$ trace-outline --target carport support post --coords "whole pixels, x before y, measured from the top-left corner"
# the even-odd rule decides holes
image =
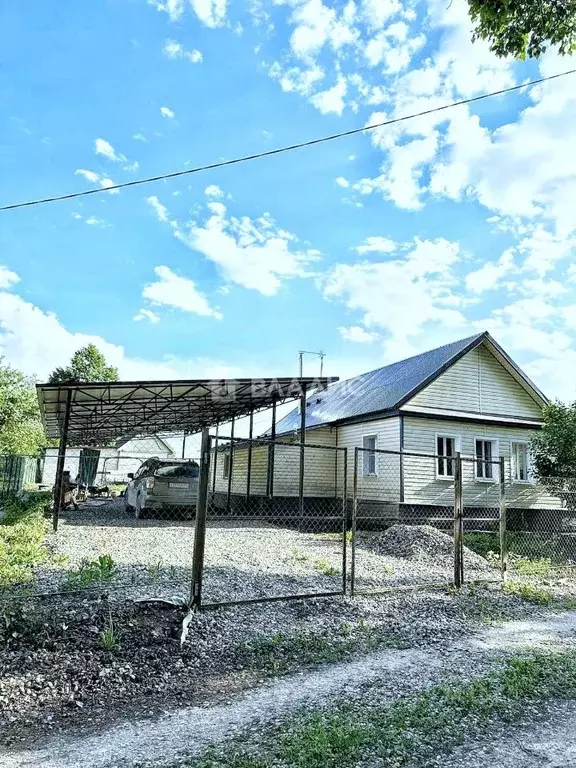
[[[64,418],[61,436],[60,440],[56,473],[54,494],[53,515],[53,529],[56,533],[58,529],[59,515],[62,500],[63,486],[63,479],[65,460],[65,454],[67,442],[69,426],[72,397],[73,393],[72,389],[67,390]]]
[[[253,423],[253,411],[251,411],[249,418],[249,441],[247,455],[247,470],[246,493],[246,502],[250,503],[251,481],[252,457]]]
[[[219,425],[217,422],[215,433],[214,453],[213,468],[213,475],[212,488],[214,494],[216,491],[217,470],[218,456],[218,441],[219,429]]]
[[[184,459],[185,457],[185,452],[186,442],[187,432],[185,431],[184,430],[183,437],[182,451],[181,458]]]
[[[303,390],[300,397],[300,454],[299,477],[299,508],[301,520],[303,522],[304,512],[304,483],[305,461],[305,450],[304,445],[305,441],[306,419],[306,391]]]
[[[226,512],[230,513],[231,498],[234,454],[234,436],[235,420],[233,416],[231,423],[230,440],[229,453],[228,478],[227,489]]]
[[[207,428],[202,430],[200,465],[196,514],[192,574],[191,598],[190,602],[193,609],[200,610],[201,606],[206,530],[207,505],[208,493],[211,446],[211,439]]]
[[[499,479],[500,487],[500,514],[499,527],[500,549],[500,559],[502,579],[505,583],[507,579],[508,557],[507,532],[506,487],[505,476],[505,461],[503,456],[501,456],[499,470],[500,475]]]
[[[272,405],[272,418],[270,438],[272,442],[268,444],[267,484],[267,497],[272,498],[274,491],[274,470],[275,452],[276,426],[276,413],[277,405],[275,400]]]

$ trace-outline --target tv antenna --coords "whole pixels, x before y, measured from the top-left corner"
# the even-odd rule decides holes
[[[313,351],[299,350],[299,375],[301,379],[303,376],[303,359],[304,355],[312,355],[320,358],[320,377],[324,376],[323,375],[323,367],[325,354],[322,350],[318,351]]]

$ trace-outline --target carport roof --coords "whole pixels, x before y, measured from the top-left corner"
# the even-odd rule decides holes
[[[338,379],[333,377],[311,378],[291,378],[153,381],[107,382],[48,384],[36,385],[43,424],[48,438],[58,438],[62,435],[68,398],[70,402],[68,442],[79,444],[97,444],[128,435],[152,434],[161,431],[186,431],[193,433],[207,427],[255,412],[298,397],[311,390],[324,387]]]

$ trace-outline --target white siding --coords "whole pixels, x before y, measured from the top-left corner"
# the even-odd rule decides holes
[[[328,447],[326,448],[305,447],[304,484],[305,495],[328,497],[336,494],[336,451],[330,449],[336,445],[336,430],[325,427],[307,431],[306,440],[308,444]],[[280,438],[274,449],[274,487],[273,491],[275,496],[297,496],[299,492],[300,447],[298,437]],[[250,490],[251,495],[265,495],[267,486],[268,446],[254,445],[252,452],[252,462]],[[247,481],[248,449],[246,445],[234,449],[232,480],[232,493],[245,493]],[[219,451],[217,460],[215,491],[220,492],[227,492],[228,480],[224,478],[224,451]],[[214,478],[211,476],[210,488]]]
[[[510,508],[561,508],[560,500],[547,494],[536,484],[512,483],[510,465],[511,441],[529,441],[536,433],[531,429],[481,425],[473,423],[412,417],[405,417],[404,436],[404,451],[409,452],[435,454],[436,450],[436,435],[440,433],[458,436],[461,440],[461,454],[472,458],[475,454],[475,438],[498,440],[499,454],[505,458],[506,499]],[[436,462],[429,458],[419,458],[404,456],[404,490],[406,503],[453,504],[453,483],[446,480],[438,480],[436,476]],[[473,462],[464,462],[463,471],[464,500],[466,505],[498,507],[499,499],[499,484],[475,480]]]
[[[376,436],[376,450],[400,451],[400,420],[398,416],[390,418],[338,426],[338,446],[348,448],[348,464],[347,481],[348,495],[352,494],[354,467],[354,448],[363,446],[363,437],[368,436]],[[399,500],[400,482],[399,457],[395,455],[376,454],[377,473],[374,477],[362,475],[362,460],[363,452],[359,452],[359,470],[358,474],[359,484],[358,491],[366,497],[372,497],[385,494],[387,499]]]
[[[479,346],[465,355],[409,401],[408,405],[502,415],[533,418],[542,418],[541,408],[485,346]]]

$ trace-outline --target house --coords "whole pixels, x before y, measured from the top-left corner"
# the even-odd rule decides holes
[[[530,472],[530,440],[542,424],[542,409],[548,400],[489,334],[484,332],[335,384],[307,398],[305,443],[334,448],[323,452],[312,448],[305,450],[304,490],[307,497],[320,498],[343,495],[343,453],[334,449],[347,447],[347,489],[350,496],[353,483],[355,448],[361,448],[357,470],[357,494],[371,512],[395,519],[411,513],[433,519],[439,508],[449,515],[454,502],[454,456],[460,452],[465,458],[463,465],[464,506],[493,511],[500,505],[500,456],[504,459],[507,507],[520,510],[557,509],[561,503],[533,482]],[[273,471],[270,467],[269,449],[260,446],[252,450],[250,489],[252,494],[268,494],[272,473],[274,496],[297,496],[300,416],[298,407],[276,424],[276,437],[283,445],[275,446]],[[242,494],[246,487],[247,448],[234,448],[231,494]],[[214,475],[214,492],[224,492],[229,481],[230,458],[221,449]]]
[[[64,471],[70,471],[70,475],[73,480],[81,473],[83,482],[90,485],[102,485],[126,482],[128,473],[136,472],[146,459],[156,457],[167,459],[175,458],[174,451],[166,441],[157,435],[150,435],[143,437],[135,437],[119,440],[113,447],[88,448],[66,448]],[[44,454],[41,483],[50,486],[55,482],[58,453],[58,448],[46,448]]]

